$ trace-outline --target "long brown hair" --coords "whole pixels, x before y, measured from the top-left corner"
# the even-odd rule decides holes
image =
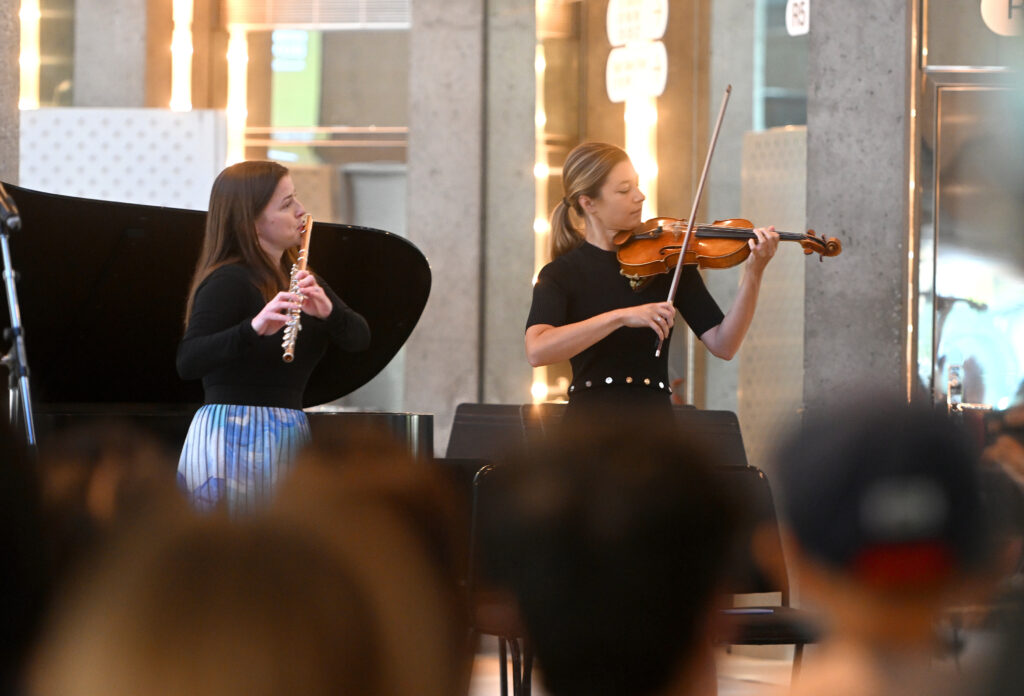
[[[290,172],[282,164],[269,161],[243,161],[225,168],[217,177],[212,186],[203,245],[192,280],[185,312],[185,325],[189,321],[197,288],[216,269],[229,263],[240,263],[248,267],[255,283],[266,301],[287,287],[289,270],[296,259],[294,250],[287,250],[278,266],[260,247],[256,232],[256,220],[268,204],[278,184]]]
[[[629,159],[625,151],[614,145],[598,142],[586,142],[575,147],[568,155],[562,170],[564,197],[555,207],[551,215],[550,256],[552,260],[582,244],[584,238],[581,231],[571,220],[570,209],[582,218],[583,211],[579,203],[579,195],[585,195],[591,198],[599,198],[600,190],[612,169],[621,162]]]

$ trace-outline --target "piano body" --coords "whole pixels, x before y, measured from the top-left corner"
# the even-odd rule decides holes
[[[204,398],[200,381],[184,381],[177,375],[174,356],[184,328],[184,302],[202,242],[205,212],[84,199],[40,192],[5,184],[21,213],[23,230],[10,236],[12,263],[18,275],[17,289],[28,359],[37,438],[77,422],[114,418],[128,420],[158,435],[171,449],[180,448],[193,414]],[[332,347],[313,374],[305,395],[305,407],[320,406],[349,394],[377,375],[395,356],[415,327],[428,298],[432,278],[427,260],[414,245],[398,235],[363,227],[315,222],[309,264],[352,307],[367,319],[373,335],[369,349],[348,354]],[[433,415],[353,411],[327,406],[308,412],[314,436],[323,429],[370,425],[385,425],[418,456],[433,456]],[[6,296],[0,296],[5,325],[10,322]]]

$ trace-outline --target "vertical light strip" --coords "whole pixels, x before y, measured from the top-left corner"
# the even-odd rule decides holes
[[[643,208],[643,219],[655,217],[658,205],[657,123],[658,116],[656,97],[637,96],[628,98],[625,104],[625,149],[629,154],[638,174],[640,188],[646,196]]]
[[[191,95],[192,79],[192,65],[193,47],[192,38],[193,0],[173,0],[172,12],[173,26],[171,45],[172,62],[171,69],[171,97],[169,106],[172,111],[190,111],[192,107]]]
[[[22,0],[19,14],[20,20],[20,86],[19,109],[39,109],[39,96],[40,50],[39,30],[41,14],[38,0]]]
[[[227,55],[227,100],[226,111],[227,141],[226,156],[228,165],[245,160],[245,131],[247,120],[247,97],[248,41],[247,32],[242,25],[230,25],[229,30],[229,37]]]
[[[543,45],[539,36],[535,51],[535,214],[534,224],[535,244],[534,283],[539,271],[547,261],[549,242],[551,232],[549,219],[548,190],[550,172],[546,144],[546,115],[544,93],[546,61]],[[531,386],[531,394],[534,404],[546,401],[549,395],[548,374],[547,366],[533,368],[533,382]],[[538,29],[543,23],[547,9],[547,0],[536,0],[536,18]]]
[[[906,309],[905,367],[906,371],[906,398],[908,402],[912,400],[918,373],[918,367],[916,358],[918,337],[915,328],[915,319],[918,300],[917,294],[918,282],[916,252],[919,244],[917,230],[919,222],[917,211],[918,193],[916,189],[917,169],[917,137],[918,131],[917,110],[919,82],[918,77],[919,56],[918,51],[920,39],[918,32],[917,2],[908,3],[910,41],[908,61],[909,67],[907,78],[910,82],[908,110],[909,116],[907,130],[908,158],[907,224]]]

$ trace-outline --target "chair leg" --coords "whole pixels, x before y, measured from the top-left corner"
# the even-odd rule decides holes
[[[794,649],[794,653],[791,677],[791,684],[794,682],[798,674],[802,660],[803,644],[795,644]]]
[[[508,638],[512,666],[513,696],[530,696],[532,689],[532,672],[533,656],[532,651],[525,639],[515,638]]]
[[[522,657],[518,638],[509,638],[509,648],[511,657],[513,693],[514,696],[521,696],[522,692]]]
[[[506,642],[504,638],[498,636],[499,654],[499,667],[500,689],[501,696],[508,696],[508,680],[506,658]]]

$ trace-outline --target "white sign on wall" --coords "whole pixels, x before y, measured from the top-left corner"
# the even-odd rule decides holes
[[[609,55],[606,68],[606,89],[610,100],[614,103],[620,103],[634,97],[658,97],[663,93],[667,82],[667,53],[665,45],[660,41],[647,41],[614,48]]]
[[[980,7],[983,20],[988,28],[995,33],[1004,36],[1024,36],[1024,0],[982,0]]]
[[[614,103],[620,103],[632,98],[653,98],[663,94],[667,80],[667,54],[665,46],[660,40],[666,31],[668,18],[668,0],[609,0],[606,21],[608,38],[613,47],[606,64],[606,89],[609,99]]]
[[[809,34],[809,8],[810,0],[787,0],[785,20],[785,24],[787,32],[790,36],[797,36]]]
[[[656,41],[662,38],[667,27],[668,15],[668,0],[609,0],[606,18],[606,24],[609,42],[613,46],[623,46],[629,43],[640,41]]]

